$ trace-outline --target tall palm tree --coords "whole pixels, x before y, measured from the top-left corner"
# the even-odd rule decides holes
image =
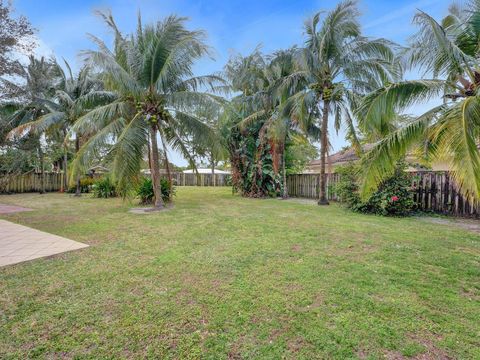
[[[278,51],[269,57],[268,61],[257,76],[261,79],[262,87],[258,89],[251,100],[255,111],[238,123],[239,127],[245,127],[254,122],[261,120],[263,123],[260,134],[264,136],[260,141],[270,140],[274,145],[274,165],[278,166],[281,162],[282,184],[282,197],[287,199],[288,195],[286,180],[285,157],[285,145],[290,135],[298,130],[298,123],[282,110],[290,96],[298,91],[304,84],[300,82],[293,86],[288,87],[282,86],[284,79],[292,74],[297,70],[294,55],[297,48],[292,48],[287,50]]]
[[[67,166],[66,162],[67,146],[68,138],[73,136],[75,144],[75,153],[79,152],[81,137],[90,135],[76,131],[71,132],[73,124],[83,115],[88,111],[97,106],[113,101],[116,97],[113,93],[102,90],[102,83],[92,75],[91,68],[84,66],[75,77],[69,65],[66,61],[67,74],[58,64],[55,68],[60,76],[60,80],[56,87],[55,96],[51,99],[37,99],[48,112],[33,121],[24,123],[13,130],[14,133],[21,134],[27,132],[41,133],[54,128],[62,132],[65,138],[64,146],[65,146],[64,168],[66,173]],[[80,179],[79,174],[76,174],[75,181],[76,187],[75,196],[81,196]]]
[[[115,33],[115,47],[112,52],[100,39],[92,37],[98,46],[97,50],[88,51],[84,54],[88,61],[102,70],[106,86],[117,93],[118,99],[111,103],[93,110],[81,118],[73,129],[80,131],[97,132],[81,149],[75,163],[77,168],[81,168],[95,152],[98,145],[114,141],[112,153],[113,161],[113,174],[121,187],[125,187],[132,183],[139,173],[145,149],[149,146],[151,153],[150,168],[155,197],[154,208],[163,208],[160,184],[159,155],[158,138],[162,142],[162,146],[168,146],[181,152],[187,159],[191,159],[184,137],[186,132],[205,137],[211,136],[211,128],[195,116],[195,109],[204,104],[219,101],[218,97],[206,92],[199,92],[199,88],[214,89],[221,79],[215,76],[193,76],[192,66],[197,59],[209,54],[209,50],[204,41],[205,34],[201,31],[188,31],[185,26],[185,18],[170,16],[154,24],[144,26],[139,15],[136,33],[128,37],[121,34],[110,14],[100,14]]]
[[[298,70],[285,78],[284,87],[298,87],[299,83],[307,84],[290,97],[288,110],[293,118],[306,125],[312,121],[320,123],[321,160],[319,206],[328,204],[326,193],[326,176],[325,171],[326,157],[329,144],[328,135],[330,115],[335,117],[334,124],[337,131],[344,125],[350,138],[358,146],[355,134],[355,126],[352,111],[356,106],[359,97],[379,87],[385,82],[395,81],[401,74],[401,68],[397,61],[391,42],[383,39],[370,39],[362,36],[358,18],[359,14],[355,1],[347,0],[337,5],[332,11],[326,14],[320,27],[322,13],[318,13],[305,23],[306,40],[305,47],[298,52]]]
[[[43,58],[38,59],[30,55],[28,65],[21,69],[21,74],[25,82],[21,85],[16,84],[5,79],[0,80],[5,83],[8,83],[8,87],[12,90],[15,97],[13,103],[3,105],[10,107],[13,112],[8,116],[7,120],[8,126],[12,129],[7,136],[10,137],[22,137],[26,135],[28,125],[37,120],[49,110],[45,106],[44,99],[51,98],[57,75],[54,61]],[[44,152],[42,146],[42,136],[44,136],[44,131],[40,131],[33,133],[29,133],[30,138],[36,145],[40,174],[40,193],[45,193],[44,170]]]
[[[406,64],[411,67],[417,67],[432,78],[419,80],[411,80],[388,84],[372,93],[365,98],[358,112],[362,127],[379,132],[388,127],[395,115],[413,105],[434,98],[443,98],[443,103],[430,109],[398,129],[388,134],[370,151],[365,156],[362,167],[364,171],[362,190],[364,196],[370,194],[384,178],[392,174],[396,162],[410,151],[419,150],[427,159],[448,161],[452,170],[452,174],[462,193],[470,199],[476,201],[480,200],[480,153],[478,148],[480,137],[480,49],[478,40],[480,36],[480,1],[472,1],[466,9],[451,6],[449,15],[439,22],[424,12],[418,12],[413,20],[420,30],[410,39],[409,45],[404,54]]]
[[[294,58],[295,48],[279,51],[268,57],[264,57],[258,48],[247,57],[237,56],[231,59],[225,68],[226,77],[230,80],[232,90],[242,92],[232,99],[227,113],[230,117],[231,125],[239,129],[241,134],[251,127],[260,126],[260,130],[254,136],[258,136],[256,143],[256,171],[244,173],[243,176],[253,175],[253,179],[245,179],[247,184],[252,184],[253,191],[246,191],[253,196],[262,196],[266,189],[259,187],[255,192],[257,178],[262,178],[263,149],[267,142],[271,150],[273,173],[276,175],[281,172],[282,176],[282,197],[287,197],[285,162],[285,144],[292,131],[296,130],[298,125],[290,116],[283,111],[282,107],[290,95],[299,90],[292,86],[288,87],[281,86],[284,78],[295,71],[295,63]],[[231,153],[232,160],[238,154],[238,149],[232,148]],[[281,182],[275,179],[276,185]],[[268,166],[267,172],[271,171]]]
[[[225,112],[223,121],[228,127],[228,145],[232,167],[232,178],[235,188],[239,190],[245,195],[256,197],[263,196],[272,191],[274,184],[271,162],[264,168],[264,150],[267,137],[265,124],[273,110],[273,99],[269,88],[271,84],[268,79],[266,70],[268,63],[258,47],[250,55],[246,56],[237,55],[231,58],[225,67],[224,72],[232,91],[237,94],[231,100]],[[263,176],[268,173],[272,175]]]

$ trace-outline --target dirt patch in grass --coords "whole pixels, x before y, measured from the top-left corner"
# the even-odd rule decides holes
[[[468,219],[455,219],[451,218],[431,217],[419,217],[419,219],[435,224],[446,225],[455,227],[476,233],[480,235],[480,220]]]
[[[294,354],[300,351],[304,346],[305,348],[306,344],[305,340],[301,337],[296,337],[292,339],[290,339],[287,343],[287,348],[289,351],[289,352]]]
[[[291,247],[291,251],[294,252],[298,252],[302,249],[301,245],[297,244],[295,244]]]
[[[385,352],[385,358],[389,360],[401,360],[405,359],[424,360],[453,360],[445,350],[438,347],[432,339],[433,335],[428,337],[412,334],[408,336],[410,340],[405,346],[402,351],[389,351]],[[441,337],[437,336],[437,340],[441,340]]]

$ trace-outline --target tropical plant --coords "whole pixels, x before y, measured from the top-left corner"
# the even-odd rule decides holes
[[[44,102],[44,99],[50,98],[53,94],[52,90],[54,86],[56,78],[55,64],[54,61],[43,58],[38,59],[30,55],[28,65],[19,69],[19,73],[24,82],[20,85],[5,79],[2,80],[3,84],[9,88],[10,94],[10,102],[2,104],[3,119],[3,123],[2,129],[8,129],[8,133],[4,135],[6,141],[10,141],[11,144],[17,143],[22,143],[22,147],[33,150],[37,153],[39,168],[41,174],[40,179],[41,183],[40,188],[40,193],[45,193],[44,174],[44,151],[42,142],[45,142],[45,133],[44,129],[30,132],[27,128],[31,123],[36,121],[49,111]]]
[[[204,41],[205,34],[201,31],[190,31],[185,28],[185,19],[174,16],[170,16],[154,24],[144,26],[139,16],[137,32],[129,36],[123,36],[117,27],[112,16],[108,14],[100,14],[115,33],[115,47],[112,52],[100,39],[93,37],[99,49],[83,53],[89,62],[102,70],[106,86],[118,94],[118,99],[109,104],[97,108],[82,117],[74,127],[75,131],[97,133],[83,145],[75,162],[75,168],[85,167],[89,160],[95,153],[99,145],[114,141],[111,153],[113,178],[122,188],[134,183],[138,176],[145,151],[148,147],[151,153],[149,164],[155,196],[154,207],[159,208],[163,207],[160,184],[158,137],[164,147],[168,146],[182,153],[188,159],[192,159],[185,143],[185,137],[192,133],[199,137],[208,138],[211,134],[211,128],[195,116],[195,110],[205,104],[221,100],[208,92],[200,92],[198,88],[214,90],[221,80],[218,76],[207,76],[193,77],[192,67],[195,61],[210,52]]]
[[[480,49],[478,40],[480,36],[480,1],[471,1],[465,9],[451,5],[449,15],[439,22],[429,15],[420,11],[414,16],[414,22],[419,28],[418,32],[411,38],[404,54],[406,64],[411,68],[416,67],[433,78],[418,80],[409,80],[388,84],[372,93],[365,98],[358,112],[362,122],[361,127],[382,133],[382,128],[387,127],[397,112],[403,111],[409,107],[441,96],[444,103],[432,107],[427,111],[393,132],[388,134],[370,151],[366,154],[362,164],[363,174],[362,195],[367,198],[383,180],[394,172],[396,160],[405,156],[408,152],[415,153],[431,161],[442,160],[449,163],[453,177],[464,195],[471,200],[476,201],[480,200],[480,153],[478,147],[480,137]]]
[[[140,200],[141,204],[153,204],[155,197],[152,180],[151,178],[143,178],[143,181],[141,181],[136,191],[136,195]],[[162,198],[164,202],[169,202],[175,194],[175,187],[170,183],[169,179],[162,177],[160,181]]]
[[[297,70],[285,78],[284,87],[300,89],[290,96],[285,108],[295,120],[306,129],[313,123],[320,126],[320,156],[321,163],[320,176],[320,195],[319,204],[327,204],[325,164],[329,142],[328,134],[330,115],[334,116],[334,126],[337,131],[345,125],[348,137],[360,152],[356,136],[353,110],[357,108],[358,98],[378,88],[386,82],[391,82],[400,77],[401,69],[394,52],[394,44],[384,39],[370,39],[362,36],[358,18],[359,14],[355,1],[346,0],[340,3],[330,12],[326,14],[320,27],[322,13],[318,13],[305,23],[306,40],[304,49],[299,49],[297,56]]]
[[[243,194],[256,197],[276,193],[280,188],[282,196],[286,197],[285,145],[289,137],[295,129],[295,124],[288,115],[279,110],[293,89],[279,86],[283,78],[294,71],[294,63],[293,59],[294,49],[279,51],[265,59],[257,48],[252,54],[246,57],[239,56],[232,58],[225,68],[225,73],[235,91],[241,91],[241,94],[232,99],[230,108],[227,114],[233,127],[229,140],[231,162],[233,166],[234,174],[233,178],[237,188],[241,189]]]
[[[111,179],[110,176],[104,176],[94,181],[92,187],[94,197],[101,198],[107,198],[116,197],[117,193],[115,185]]]
[[[69,137],[73,136],[75,144],[75,153],[79,151],[81,138],[89,135],[88,133],[75,131],[71,134],[72,125],[83,115],[92,108],[110,102],[115,98],[114,94],[102,90],[102,84],[98,79],[93,76],[89,67],[85,66],[81,69],[77,76],[74,76],[69,64],[65,62],[67,69],[67,75],[60,66],[56,65],[55,68],[60,77],[60,81],[55,85],[55,94],[53,98],[49,99],[45,97],[40,98],[36,98],[35,105],[39,103],[43,110],[43,115],[32,118],[12,130],[12,134],[20,135],[26,133],[32,133],[41,134],[49,130],[54,129],[61,132],[65,138],[64,163],[64,169],[67,170],[67,144]],[[76,190],[75,195],[79,197],[81,193],[80,178],[80,173],[75,176]]]
[[[93,188],[95,182],[94,179],[88,176],[87,176],[80,178],[80,193],[90,193]],[[75,183],[70,185],[67,190],[67,193],[76,194],[78,190],[77,188],[77,184]]]

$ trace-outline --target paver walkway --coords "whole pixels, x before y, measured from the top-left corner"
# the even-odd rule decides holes
[[[3,220],[0,220],[0,267],[34,259],[62,253],[68,251],[75,250],[88,247],[88,245],[65,238],[44,232]]]

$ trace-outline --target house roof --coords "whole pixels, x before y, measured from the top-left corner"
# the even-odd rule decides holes
[[[359,158],[354,148],[347,148],[349,149],[342,150],[327,157],[326,163],[331,165],[333,164],[346,162],[358,160]],[[371,150],[374,144],[367,144],[363,146],[363,151],[367,151]],[[316,165],[320,165],[321,161],[320,159],[311,161],[308,166]]]

